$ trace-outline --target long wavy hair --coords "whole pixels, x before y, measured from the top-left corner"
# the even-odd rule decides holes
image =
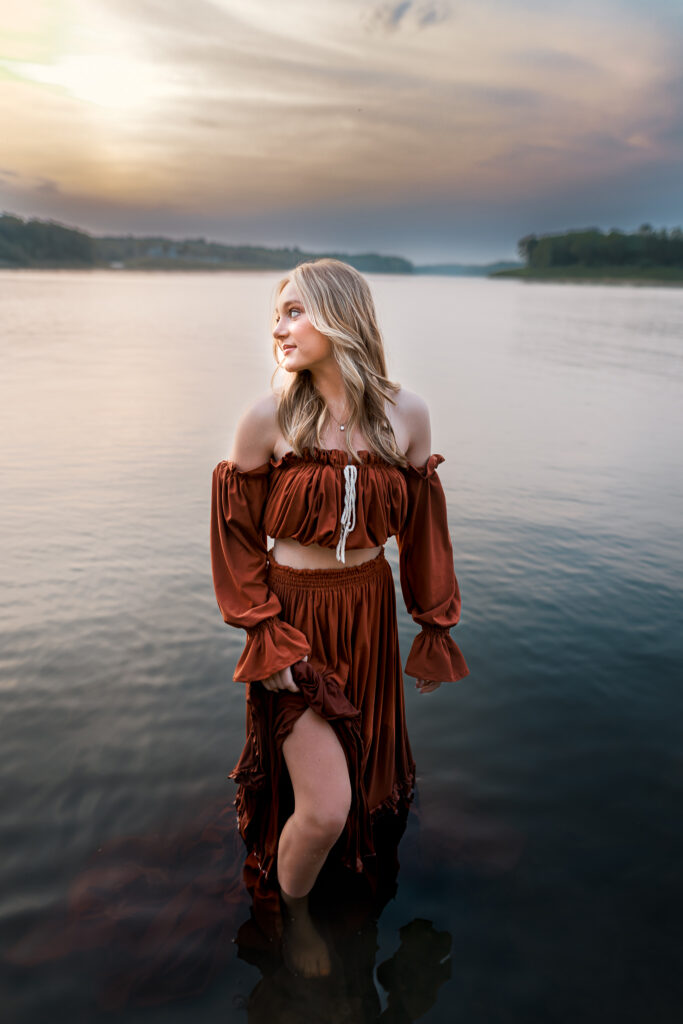
[[[308,318],[313,326],[330,340],[333,357],[340,368],[350,415],[346,429],[347,439],[357,427],[369,443],[369,449],[391,463],[406,466],[408,461],[398,447],[393,429],[385,412],[385,400],[396,405],[394,397],[401,385],[388,379],[384,346],[370,289],[365,278],[354,268],[332,257],[300,263],[277,284],[273,309],[282,290],[291,281],[296,287]],[[288,371],[282,366],[283,359],[278,341],[274,339],[273,354],[277,365],[271,385],[279,368],[285,369],[286,380],[279,396],[278,415],[279,428],[295,453],[300,456],[304,448],[321,447],[321,434],[328,410],[326,401],[316,388],[310,370]],[[347,442],[348,449],[356,461],[361,461],[358,452]]]

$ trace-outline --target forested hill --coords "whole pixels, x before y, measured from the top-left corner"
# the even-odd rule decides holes
[[[332,255],[365,272],[412,274],[414,265],[403,257],[374,254],[316,253],[302,251],[298,247],[277,249],[245,245],[226,245],[201,239],[173,240],[163,237],[109,236],[98,237],[51,221],[26,220],[5,213],[0,218],[0,268],[110,268],[184,270],[192,269],[241,270],[286,270],[304,261]]]
[[[523,269],[502,271],[492,275],[548,279],[568,278],[575,279],[626,279],[683,282],[683,232],[680,227],[657,230],[645,223],[635,232],[629,234],[614,228],[606,233],[597,228],[569,231],[562,234],[528,235],[518,241],[518,252],[525,262]]]

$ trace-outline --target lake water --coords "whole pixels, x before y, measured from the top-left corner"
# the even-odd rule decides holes
[[[273,370],[267,319],[276,274],[0,272],[2,506],[0,823],[2,830],[0,913],[4,1020],[42,1024],[59,1013],[74,1021],[224,1022],[511,1022],[679,1024],[681,1016],[683,614],[683,290],[369,275],[385,336],[391,377],[428,400],[449,513],[464,614],[453,634],[470,665],[470,677],[420,697],[406,677],[410,737],[418,766],[418,794],[399,848],[398,886],[379,917],[339,926],[335,986],[292,980],[270,949],[248,941],[249,906],[238,874],[243,850],[234,833],[232,769],[244,740],[244,688],[231,679],[245,636],[223,623],[213,595],[208,545],[211,470],[228,452],[237,418],[250,401],[267,391]],[[399,595],[400,635],[404,662],[415,630]],[[398,582],[395,539],[385,548]]]

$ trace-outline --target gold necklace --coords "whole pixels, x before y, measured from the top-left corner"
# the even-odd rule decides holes
[[[327,405],[327,411],[331,417],[338,426],[341,431],[345,431],[347,425],[349,424],[347,420],[347,424],[343,424],[339,423],[333,415],[330,409]]]

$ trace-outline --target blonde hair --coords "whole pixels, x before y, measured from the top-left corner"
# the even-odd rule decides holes
[[[383,342],[370,289],[364,277],[353,267],[333,258],[324,258],[299,264],[280,281],[276,290],[276,299],[290,281],[296,286],[306,314],[312,325],[329,339],[333,357],[340,368],[350,414],[346,429],[349,438],[356,427],[368,441],[369,449],[392,463],[407,466],[407,460],[399,448],[385,409],[385,400],[395,404],[394,394],[401,390],[399,384],[388,379]],[[321,433],[327,410],[327,403],[314,384],[311,372],[307,369],[288,374],[278,405],[278,425],[296,455],[301,455],[304,447],[321,447]],[[279,343],[275,339],[272,352],[279,368],[281,364]],[[349,441],[348,448],[357,462],[361,459]]]

